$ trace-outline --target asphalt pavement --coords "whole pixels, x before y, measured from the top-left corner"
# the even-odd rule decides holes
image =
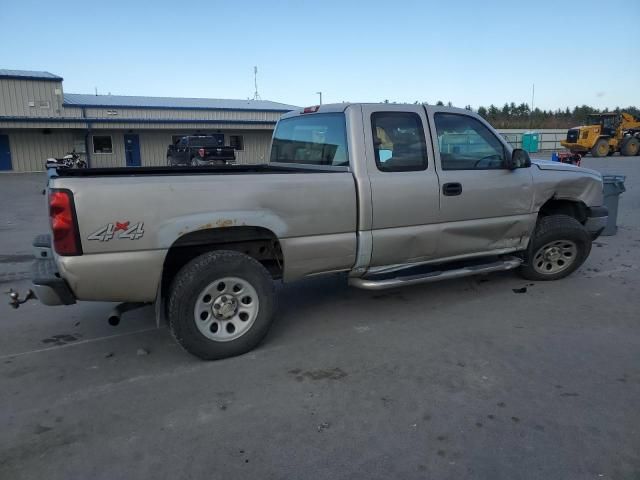
[[[569,278],[551,283],[527,282],[511,272],[372,293],[347,287],[343,277],[318,278],[280,287],[278,315],[269,336],[259,348],[243,356],[210,363],[194,359],[175,344],[166,327],[156,328],[152,308],[129,312],[118,327],[108,326],[106,317],[113,304],[87,302],[67,307],[45,307],[33,301],[14,311],[2,300],[0,314],[0,480],[33,479],[317,479],[640,479],[640,158],[585,159],[584,166],[627,176],[627,190],[621,197],[618,235],[598,239],[586,264]],[[0,288],[27,288],[32,236],[47,230],[47,212],[43,195],[44,174],[0,174]]]

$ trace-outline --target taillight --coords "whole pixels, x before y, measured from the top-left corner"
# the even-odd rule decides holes
[[[320,106],[318,105],[314,106],[306,107],[303,109],[303,114],[311,113],[315,113],[319,110]]]
[[[53,236],[53,247],[57,254],[66,256],[81,255],[82,252],[76,219],[72,193],[68,190],[64,189],[51,189],[49,197],[49,204],[50,218]]]

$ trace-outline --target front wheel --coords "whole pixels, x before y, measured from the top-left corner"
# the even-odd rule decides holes
[[[591,150],[592,156],[597,157],[603,157],[607,156],[610,150],[609,143],[607,139],[601,137],[596,143]]]
[[[520,268],[520,274],[527,279],[540,281],[555,280],[566,277],[582,265],[591,251],[591,239],[589,233],[575,218],[565,215],[552,215],[541,218],[537,225],[525,256],[525,261]]]
[[[220,359],[242,354],[251,350],[261,342],[270,327],[275,303],[275,289],[270,275],[263,265],[249,256],[233,251],[212,251],[195,258],[179,271],[171,286],[168,303],[168,315],[171,332],[179,344],[190,353],[204,360]]]

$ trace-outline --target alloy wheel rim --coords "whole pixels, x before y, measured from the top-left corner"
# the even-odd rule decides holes
[[[555,240],[546,244],[537,250],[533,258],[533,267],[536,272],[547,275],[560,273],[570,267],[576,260],[578,251],[577,246],[573,241],[567,240]]]
[[[224,342],[234,340],[240,337],[250,330],[258,314],[259,308],[259,302],[258,295],[254,287],[246,280],[236,277],[223,277],[209,284],[201,291],[197,297],[194,309],[194,320],[199,331],[207,338],[216,341]]]

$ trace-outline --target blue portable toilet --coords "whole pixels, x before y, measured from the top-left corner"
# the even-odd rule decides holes
[[[522,148],[526,151],[530,153],[534,153],[538,152],[539,148],[539,132],[530,131],[523,133],[522,138]]]

